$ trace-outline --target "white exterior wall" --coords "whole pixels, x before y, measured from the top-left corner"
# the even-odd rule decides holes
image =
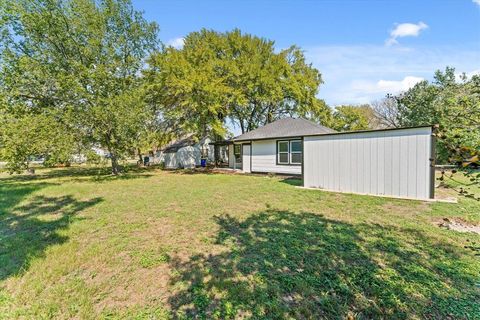
[[[277,140],[259,140],[257,141],[252,141],[251,146],[252,161],[251,162],[251,172],[274,173],[301,175],[301,165],[277,165],[277,151],[276,146]]]
[[[431,171],[430,162],[432,143],[432,131],[430,127],[392,130],[304,137],[304,186],[320,188],[334,191],[422,199],[429,199],[431,192]]]
[[[214,146],[209,144],[212,140],[209,138],[204,138],[193,146],[188,146],[178,149],[177,152],[171,152],[165,153],[161,151],[158,151],[153,158],[152,161],[157,164],[163,162],[165,163],[165,167],[170,169],[185,168],[191,168],[201,165],[201,152],[202,148],[208,148],[208,162],[214,162]]]
[[[177,154],[175,153],[164,153],[163,156],[163,160],[165,164],[165,167],[171,169],[175,169],[179,167],[179,164],[177,158]]]

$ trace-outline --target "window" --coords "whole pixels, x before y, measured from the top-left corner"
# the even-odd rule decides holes
[[[302,142],[297,140],[298,141],[290,141],[290,163],[293,164],[301,164],[302,160]]]
[[[287,141],[277,141],[277,163],[283,165],[301,165],[302,161],[302,140],[289,140]]]
[[[281,164],[289,164],[289,142],[287,141],[279,141],[278,144],[278,163]]]
[[[235,161],[236,163],[240,163],[242,162],[241,149],[242,146],[239,144],[235,144],[234,147],[234,153]]]

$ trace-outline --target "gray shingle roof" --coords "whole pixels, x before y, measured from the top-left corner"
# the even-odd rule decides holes
[[[333,129],[317,124],[302,118],[283,118],[243,134],[232,139],[234,141],[238,141],[253,140],[275,138],[294,137],[298,137],[306,135],[324,134],[336,132]]]
[[[173,141],[170,143],[164,148],[161,151],[165,153],[174,153],[178,151],[181,148],[188,146],[194,146],[197,142],[194,138],[193,134],[191,134],[177,140]]]

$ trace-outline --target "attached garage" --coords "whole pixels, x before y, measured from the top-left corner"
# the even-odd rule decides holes
[[[434,197],[434,160],[432,127],[419,127],[413,128],[382,130],[309,136],[304,137],[304,157],[303,172],[304,186],[342,192],[387,196],[417,199],[429,199]]]
[[[331,191],[415,199],[432,199],[434,195],[434,139],[431,126],[361,131],[339,133],[325,127],[300,118],[284,118],[234,138],[231,141],[231,167],[246,173],[254,172],[293,175],[301,175],[303,179],[303,186],[309,188],[318,188]]]

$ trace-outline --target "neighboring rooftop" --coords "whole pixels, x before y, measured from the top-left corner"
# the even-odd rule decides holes
[[[283,118],[243,134],[232,139],[234,141],[256,140],[273,138],[296,137],[307,135],[323,134],[334,133],[334,130],[329,128],[312,122],[302,118]]]
[[[178,151],[181,148],[188,146],[194,146],[194,145],[199,142],[195,139],[193,134],[191,134],[181,138],[170,143],[164,148],[161,151],[165,153],[174,153]]]

